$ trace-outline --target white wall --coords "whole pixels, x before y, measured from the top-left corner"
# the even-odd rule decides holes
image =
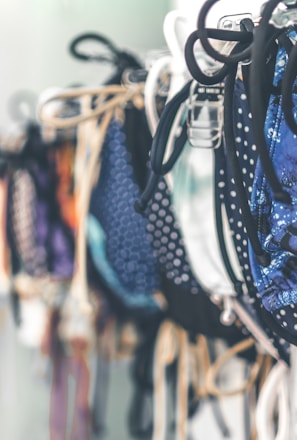
[[[129,49],[143,55],[149,50],[162,48],[165,44],[162,29],[163,20],[169,8],[170,0],[20,0],[0,0],[0,98],[0,130],[6,128],[9,121],[7,113],[7,102],[12,93],[17,90],[28,89],[38,94],[44,89],[51,86],[66,86],[72,83],[83,82],[99,84],[106,78],[107,67],[100,65],[87,65],[71,58],[67,51],[69,43],[76,35],[86,31],[96,31],[103,34],[112,39],[117,46],[124,49]]]

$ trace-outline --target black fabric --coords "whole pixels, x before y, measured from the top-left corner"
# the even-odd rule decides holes
[[[191,333],[198,334],[202,334],[212,338],[221,338],[228,342],[228,344],[233,345],[243,339],[242,331],[234,325],[228,326],[223,325],[220,321],[221,310],[210,299],[205,293],[192,294],[189,290],[183,289],[176,285],[164,275],[163,282],[163,286],[165,295],[168,301],[168,309],[167,313],[168,317],[187,330]]]
[[[270,157],[265,138],[264,131],[265,118],[266,114],[265,99],[263,101],[263,91],[267,85],[267,78],[265,77],[266,63],[265,50],[263,55],[263,50],[266,46],[267,39],[269,35],[269,21],[275,8],[280,2],[279,0],[271,0],[264,7],[260,24],[255,31],[253,48],[252,49],[252,60],[250,78],[250,97],[251,111],[253,118],[253,126],[256,146],[265,175],[266,175],[276,200],[286,203],[290,203],[290,198],[288,192],[283,189],[277,176]]]
[[[152,142],[152,137],[147,122],[145,112],[136,108],[133,106],[128,106],[125,110],[125,118],[123,127],[126,137],[127,148],[131,155],[131,162],[134,170],[134,174],[137,184],[142,192],[145,187],[147,179],[149,154]]]

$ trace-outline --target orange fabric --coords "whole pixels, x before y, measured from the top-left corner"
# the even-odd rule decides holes
[[[57,193],[56,195],[61,211],[62,218],[69,227],[74,230],[77,228],[78,221],[76,213],[76,197],[73,191],[73,182],[74,180],[73,171],[75,151],[73,146],[69,143],[65,143],[63,147],[57,149],[53,152],[56,166],[57,180]]]

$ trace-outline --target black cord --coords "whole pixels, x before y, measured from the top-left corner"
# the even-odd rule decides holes
[[[218,61],[228,64],[236,64],[241,61],[243,61],[250,58],[253,37],[253,33],[237,31],[228,31],[218,30],[221,32],[229,32],[229,34],[233,34],[233,37],[230,36],[225,40],[230,41],[236,41],[244,43],[248,37],[250,44],[244,48],[242,52],[237,53],[233,53],[227,56],[222,54],[216,50],[214,48],[209,42],[208,37],[209,39],[208,33],[206,27],[206,18],[209,12],[213,5],[220,0],[207,0],[203,5],[198,16],[197,27],[201,33],[200,38],[201,44],[207,54]]]
[[[233,101],[235,80],[237,72],[237,65],[230,72],[226,79],[225,83],[224,106],[224,118],[225,124],[224,129],[226,144],[226,150],[228,159],[236,187],[238,198],[242,212],[242,215],[249,239],[257,260],[260,265],[267,266],[270,264],[270,255],[263,250],[257,234],[257,228],[253,217],[251,213],[246,194],[241,170],[236,151],[236,145],[234,137],[233,122]]]
[[[69,46],[69,50],[71,55],[75,58],[84,61],[105,61],[114,63],[120,52],[112,42],[108,38],[103,35],[93,32],[85,33],[80,35],[73,39]],[[90,55],[79,51],[77,46],[81,43],[87,41],[94,41],[102,44],[107,47],[110,52],[109,56],[105,55]]]
[[[266,45],[269,29],[269,21],[275,8],[280,2],[280,0],[270,0],[264,8],[260,25],[255,29],[254,42],[252,49],[252,61],[250,73],[250,101],[254,133],[256,146],[259,154],[264,173],[274,194],[275,200],[288,204],[291,202],[291,196],[282,187],[277,176],[270,157],[266,142],[264,131],[265,119],[266,113],[264,104],[261,98],[266,79],[265,80],[264,75],[266,64],[266,58],[263,54],[263,49]]]
[[[116,72],[106,81],[104,83],[105,85],[114,84],[121,84],[123,72],[127,69],[143,69],[142,64],[134,54],[118,49],[112,41],[103,35],[92,32],[85,33],[78,36],[72,41],[69,47],[69,50],[72,56],[82,61],[86,61],[107,62],[112,64],[116,68]],[[85,41],[92,41],[100,43],[108,49],[107,54],[89,54],[78,51],[78,45]]]
[[[151,155],[151,167],[153,172],[158,175],[163,175],[170,171],[173,165],[173,161],[170,157],[166,163],[163,162],[165,155],[167,143],[173,122],[178,110],[183,102],[188,98],[192,81],[189,81],[165,106],[162,112],[156,132],[152,142]],[[175,148],[180,149],[180,143],[174,146],[173,154],[177,160],[178,155],[181,151],[174,152]]]
[[[242,289],[242,281],[238,280],[232,267],[228,253],[225,241],[223,226],[222,216],[222,212],[224,201],[220,199],[220,194],[218,190],[218,184],[221,179],[220,173],[220,169],[218,161],[218,154],[220,154],[220,149],[224,148],[222,143],[218,150],[213,151],[215,155],[215,189],[214,193],[215,199],[215,212],[216,228],[218,240],[222,258],[224,263],[225,268],[231,281],[238,296],[241,296],[243,292]],[[224,197],[226,196],[224,193]]]
[[[189,94],[192,81],[189,81],[165,106],[162,112],[156,132],[152,142],[150,157],[150,168],[149,177],[145,188],[139,200],[134,203],[135,210],[139,213],[144,213],[148,204],[152,197],[158,184],[160,177],[171,170],[182,151],[187,139],[187,130],[186,123],[184,123],[180,134],[175,140],[172,154],[171,155],[165,164],[163,163],[169,136],[174,119],[180,106],[187,98]]]
[[[294,115],[293,111],[294,105],[293,100],[292,93],[296,93],[296,89],[294,92],[294,83],[296,79],[297,73],[297,45],[295,44],[292,49],[290,54],[284,74],[281,87],[282,99],[282,106],[286,123],[293,133],[297,134],[297,126]]]
[[[189,71],[194,79],[199,82],[206,85],[214,85],[219,83],[223,81],[229,70],[229,65],[225,64],[215,73],[211,75],[204,73],[197,62],[194,50],[195,43],[201,38],[201,31],[196,30],[191,33],[187,39],[185,46],[185,60]],[[207,34],[210,38],[215,35],[218,40],[220,35],[217,29],[206,29]]]

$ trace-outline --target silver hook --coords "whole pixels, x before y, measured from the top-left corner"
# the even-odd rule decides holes
[[[233,301],[231,297],[230,296],[226,296],[223,300],[224,304],[224,309],[220,317],[221,323],[227,326],[228,326],[232,325],[235,321],[236,317],[233,307]]]

